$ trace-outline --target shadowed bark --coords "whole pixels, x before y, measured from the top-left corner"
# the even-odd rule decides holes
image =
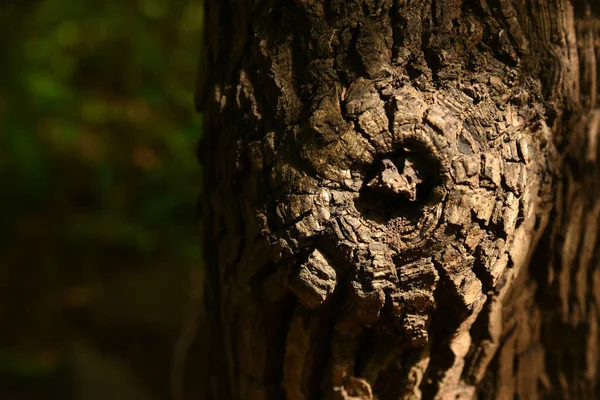
[[[597,101],[597,64],[600,29],[600,2],[570,0],[462,0],[206,0],[206,45],[197,105],[208,116],[200,156],[205,167],[204,246],[206,255],[207,369],[199,372],[206,381],[207,398],[262,399],[469,399],[556,398],[589,399],[597,397],[599,277],[597,252],[598,218],[597,134],[600,117]]]

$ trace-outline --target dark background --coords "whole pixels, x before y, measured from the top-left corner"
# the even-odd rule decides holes
[[[201,0],[0,0],[0,400],[58,399],[134,400],[169,398],[175,346],[179,339],[174,380],[181,381],[181,368],[193,330],[194,303],[189,292],[198,288],[201,271],[197,208],[201,184],[195,149],[201,130],[201,116],[193,110],[193,96],[201,43],[203,14]]]

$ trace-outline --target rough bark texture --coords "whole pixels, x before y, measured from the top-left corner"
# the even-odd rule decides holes
[[[600,39],[600,5],[597,1],[537,0],[206,0],[206,45],[198,105],[207,113],[205,136],[200,151],[205,170],[204,244],[207,261],[206,294],[207,324],[207,398],[262,399],[471,399],[598,398],[598,312],[600,305],[600,273],[597,250],[599,216],[597,152],[600,117],[597,96],[597,63]]]

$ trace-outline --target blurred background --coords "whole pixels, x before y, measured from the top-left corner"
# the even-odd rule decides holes
[[[193,110],[193,95],[202,35],[202,0],[0,0],[0,337],[0,400],[58,399],[169,399],[172,375],[181,380],[183,361],[193,335],[194,304],[189,298],[201,269],[196,205],[200,195],[200,169],[194,153],[201,130],[201,117]],[[193,398],[193,378],[187,393]]]

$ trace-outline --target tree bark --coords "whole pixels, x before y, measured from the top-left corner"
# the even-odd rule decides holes
[[[600,305],[600,272],[597,246],[599,217],[597,60],[600,35],[600,2],[593,0],[352,0],[206,0],[206,44],[196,102],[207,118],[199,155],[204,166],[203,239],[206,262],[206,370],[198,372],[206,382],[206,398],[259,399],[513,399],[598,399],[598,312]]]

